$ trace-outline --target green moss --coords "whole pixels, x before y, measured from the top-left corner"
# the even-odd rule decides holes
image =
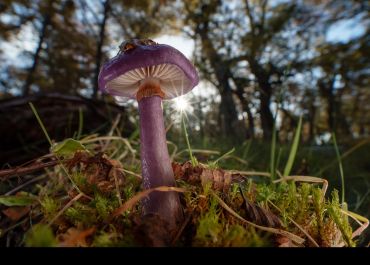
[[[341,206],[339,202],[339,198],[338,191],[334,190],[331,195],[332,195],[332,199],[328,204],[328,213],[332,218],[340,230],[342,234],[344,240],[347,246],[353,247],[355,246],[355,242],[353,242],[352,238],[352,229],[349,223],[347,218],[341,211]]]
[[[311,185],[307,184],[308,183],[304,183],[299,187],[298,192],[299,196],[298,197],[298,204],[299,206],[297,210],[296,218],[295,222],[302,224],[306,222],[310,217],[310,207],[309,198],[311,191]]]
[[[67,209],[64,213],[64,215],[73,225],[78,226],[82,225],[84,227],[89,227],[97,221],[96,210],[88,206],[78,202],[75,202],[73,206]]]
[[[317,188],[314,188],[313,191],[313,202],[314,210],[316,218],[315,221],[316,219],[317,237],[319,238],[323,238],[325,233],[324,226],[324,217],[325,205],[323,195],[321,190]]]
[[[74,171],[72,174],[72,179],[79,188],[84,189],[86,187],[87,183],[86,175],[85,177],[84,174],[78,171]]]
[[[38,224],[34,226],[26,233],[25,238],[25,245],[28,247],[52,247],[56,246],[57,242],[55,238],[51,228],[49,226],[42,224]]]
[[[42,211],[45,217],[49,220],[51,220],[57,213],[60,208],[60,202],[54,198],[46,197],[40,201],[41,208],[42,206]]]
[[[119,235],[117,233],[113,232],[109,233],[105,232],[101,232],[96,236],[95,235],[94,240],[92,244],[93,247],[112,247],[116,246],[118,239]]]
[[[270,184],[266,184],[262,183],[256,187],[257,191],[256,201],[262,204],[263,205],[267,205],[267,204],[269,200],[274,201],[276,198],[275,188],[274,185]]]
[[[128,200],[134,196],[134,186],[131,184],[129,184],[123,188],[123,192],[124,198],[123,198],[125,201]]]
[[[240,225],[232,225],[230,228],[225,231],[221,246],[228,247],[263,247],[272,246],[268,243],[269,241],[266,237],[262,237],[260,233],[259,233],[252,227],[246,228]]]
[[[103,220],[107,219],[113,210],[114,208],[111,202],[106,198],[98,194],[95,196],[95,200],[93,202],[95,208],[99,217]]]
[[[211,199],[208,211],[206,213],[202,214],[198,221],[196,233],[194,240],[195,240],[195,246],[217,246],[220,242],[219,235],[222,231],[222,225],[220,222],[219,215],[217,207],[216,207],[218,203],[215,199]]]

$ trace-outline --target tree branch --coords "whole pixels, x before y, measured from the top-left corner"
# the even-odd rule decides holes
[[[250,8],[249,4],[249,0],[246,0],[245,3],[247,14],[247,15],[249,19],[252,35],[254,38],[255,34],[255,24]]]
[[[0,178],[9,178],[13,176],[19,176],[31,173],[47,167],[55,166],[58,162],[57,160],[53,160],[55,161],[51,161],[42,163],[37,163],[27,166],[22,167],[18,167],[10,169],[1,170],[0,173]]]

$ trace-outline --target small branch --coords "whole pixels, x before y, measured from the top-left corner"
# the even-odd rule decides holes
[[[24,167],[18,167],[10,169],[1,170],[0,173],[0,179],[3,178],[8,178],[14,176],[19,176],[31,173],[47,167],[56,166],[54,165],[58,164],[58,161],[52,161],[43,163],[40,164],[32,165]]]
[[[46,175],[42,175],[36,178],[33,178],[30,180],[21,185],[18,186],[12,190],[4,194],[6,196],[8,196],[12,194],[21,189],[22,189],[30,184],[31,184],[38,181],[43,179],[46,178]]]
[[[192,212],[190,212],[180,228],[177,233],[173,240],[172,239],[171,245],[174,246],[177,241],[180,237],[187,224],[188,224],[192,217]]]
[[[255,36],[255,22],[253,18],[249,4],[249,0],[246,0],[245,2],[246,12],[247,10],[247,15],[249,19],[252,35],[253,36]]]
[[[56,220],[71,206],[74,202],[79,200],[83,195],[84,197],[84,194],[82,193],[80,193],[77,195],[66,204],[58,213],[48,224],[48,226],[51,226],[55,221]]]

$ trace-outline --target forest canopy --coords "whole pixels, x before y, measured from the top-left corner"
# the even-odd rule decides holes
[[[159,39],[163,36],[175,36],[180,40],[190,40],[193,45],[191,57],[200,74],[202,82],[192,95],[188,96],[197,119],[188,121],[192,129],[204,136],[224,135],[239,139],[261,138],[270,139],[275,118],[281,142],[290,140],[292,128],[296,127],[299,116],[303,115],[304,140],[310,142],[334,131],[343,138],[355,138],[368,136],[370,128],[369,103],[369,3],[365,1],[316,1],[312,0],[298,1],[229,1],[211,0],[173,1],[169,0],[155,1],[76,0],[40,1],[13,0],[0,3],[0,55],[3,62],[0,69],[0,97],[5,98],[52,92],[96,98],[105,97],[98,90],[97,78],[102,64],[117,53],[119,44],[126,39],[145,38]],[[210,91],[215,96],[209,97],[203,90]],[[129,101],[126,106],[132,105]]]

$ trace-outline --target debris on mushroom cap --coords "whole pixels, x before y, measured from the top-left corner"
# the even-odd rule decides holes
[[[199,78],[196,70],[189,60],[178,50],[168,45],[162,44],[158,44],[151,40],[141,40],[136,39],[124,42],[120,46],[120,52],[103,66],[99,75],[99,87],[101,91],[106,92],[115,96],[131,98],[135,98],[140,85],[147,79],[157,79],[165,95],[164,99],[170,99],[185,94],[198,84]]]

